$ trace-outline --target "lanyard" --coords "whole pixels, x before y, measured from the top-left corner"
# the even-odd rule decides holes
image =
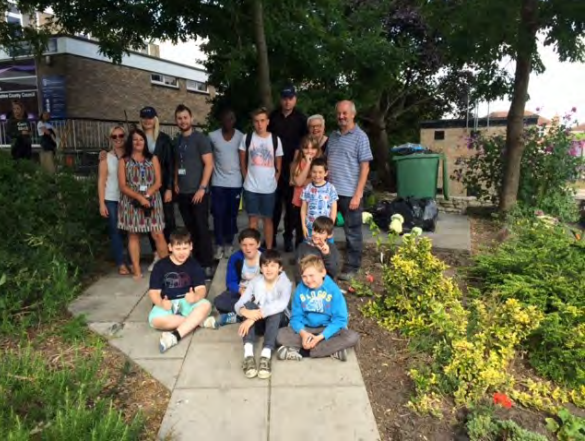
[[[184,158],[187,148],[187,143],[183,141],[180,146],[179,148],[179,152],[181,168],[184,168]]]

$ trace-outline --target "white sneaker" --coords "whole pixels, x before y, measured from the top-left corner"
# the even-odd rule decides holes
[[[159,342],[159,347],[160,353],[164,353],[165,352],[172,347],[178,344],[178,341],[174,334],[170,332],[163,332],[161,335]]]
[[[160,258],[156,253],[154,257],[154,258],[151,264],[149,265],[148,270],[149,272],[153,272],[152,271],[155,265],[160,259]]]
[[[217,247],[217,248],[214,255],[214,260],[221,260],[224,256],[224,252],[223,248],[219,247]]]
[[[219,327],[219,325],[217,321],[214,316],[209,316],[203,323],[202,327],[208,329],[218,329]]]
[[[232,245],[230,245],[224,247],[224,257],[227,259],[229,259],[233,253],[234,251],[232,250],[234,250]]]

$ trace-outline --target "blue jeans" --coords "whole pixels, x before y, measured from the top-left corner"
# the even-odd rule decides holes
[[[242,189],[240,188],[231,188],[225,187],[211,186],[211,210],[213,217],[215,241],[217,246],[231,245],[235,236],[238,232],[237,223],[237,217],[238,215]]]
[[[362,216],[363,208],[363,198],[360,202],[359,207],[355,210],[350,210],[349,208],[351,197],[343,196],[339,196],[338,205],[338,209],[341,213],[344,219],[344,229],[346,237],[347,249],[347,259],[344,270],[347,271],[355,271],[360,270],[363,247]]]
[[[122,232],[118,229],[118,202],[114,201],[106,201],[105,202],[108,212],[108,224],[111,243],[111,249],[113,257],[118,267],[124,264],[124,244],[122,236]]]

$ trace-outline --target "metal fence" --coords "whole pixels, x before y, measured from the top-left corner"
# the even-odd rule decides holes
[[[96,171],[99,151],[109,147],[109,134],[112,127],[120,125],[128,130],[137,125],[138,121],[123,122],[114,120],[103,120],[79,118],[71,118],[60,120],[50,120],[54,127],[58,138],[58,147],[57,156],[61,165],[73,168],[77,172],[81,174],[89,174]],[[7,133],[7,121],[0,121],[0,149],[10,149],[10,139]],[[34,151],[40,150],[40,139],[36,128],[38,121],[29,121]],[[179,130],[174,124],[161,124],[160,129],[173,138],[178,134]],[[199,125],[194,127],[198,129]]]
[[[92,119],[73,118],[62,120],[52,120],[51,123],[55,128],[59,141],[59,149],[64,150],[82,151],[100,150],[109,147],[109,133],[112,127],[116,125],[120,125],[126,128],[130,129],[139,123],[136,121],[122,122],[113,120],[100,120]],[[9,147],[10,143],[10,139],[6,132],[7,121],[0,122],[0,147]],[[36,129],[37,121],[30,120],[30,125],[33,145],[38,145],[40,142],[38,134]],[[178,128],[173,124],[161,124],[161,130],[173,137],[178,133]]]

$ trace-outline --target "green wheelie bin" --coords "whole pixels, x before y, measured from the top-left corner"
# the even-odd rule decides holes
[[[449,199],[449,178],[445,158],[443,154],[412,154],[403,156],[396,156],[391,159],[396,162],[397,185],[397,191],[398,197],[405,198],[410,197],[418,199],[435,199],[437,192],[437,186],[439,170],[439,165],[442,160],[443,167],[443,194],[445,199]]]

